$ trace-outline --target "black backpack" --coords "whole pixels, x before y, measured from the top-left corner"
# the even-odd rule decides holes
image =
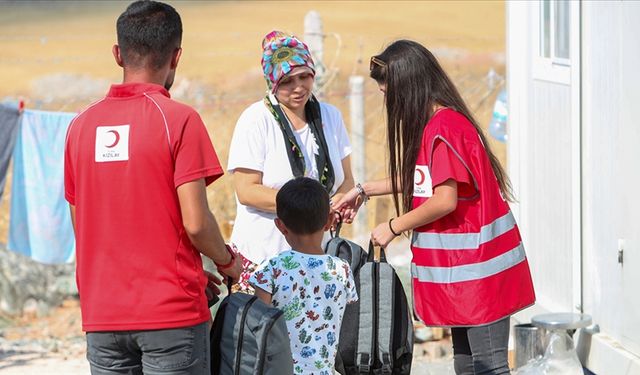
[[[340,333],[335,370],[344,375],[363,374],[386,374],[401,375],[410,374],[413,348],[413,325],[404,289],[393,267],[387,263],[384,249],[380,249],[380,260],[375,262],[373,245],[370,241],[368,254],[358,245],[348,240],[339,237],[340,223],[325,249],[326,254],[337,256],[350,263],[359,298],[357,303],[346,305]]]
[[[216,375],[280,375],[293,373],[293,363],[287,328],[282,311],[266,304],[253,295],[241,293],[232,293],[229,287],[229,295],[222,302],[216,314],[211,334],[211,374]]]

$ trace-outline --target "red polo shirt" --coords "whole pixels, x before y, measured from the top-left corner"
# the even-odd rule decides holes
[[[204,292],[206,282],[199,253],[192,245],[184,230],[176,188],[181,184],[203,178],[208,184],[224,174],[203,122],[195,110],[188,106],[171,100],[169,94],[163,87],[152,84],[131,83],[112,86],[107,96],[78,115],[68,129],[65,151],[65,198],[76,210],[77,281],[80,297],[84,331],[144,330],[182,327],[202,323],[210,317]]]

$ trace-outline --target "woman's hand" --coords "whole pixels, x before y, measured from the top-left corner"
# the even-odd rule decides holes
[[[380,246],[386,248],[389,243],[397,236],[391,232],[388,223],[381,223],[372,231],[371,236],[371,240],[374,246]]]
[[[332,209],[335,202],[339,202],[344,197],[345,193],[335,193],[331,198]]]
[[[342,217],[343,222],[352,223],[359,208],[363,202],[362,197],[357,188],[355,187],[343,194],[338,194],[334,195],[332,209],[339,212]]]

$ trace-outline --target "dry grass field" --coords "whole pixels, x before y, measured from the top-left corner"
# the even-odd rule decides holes
[[[229,142],[236,120],[244,108],[264,95],[265,87],[260,68],[260,45],[263,35],[276,27],[302,36],[305,14],[312,9],[318,11],[324,21],[325,45],[324,61],[331,78],[323,93],[324,99],[340,108],[349,129],[348,79],[352,75],[368,76],[368,58],[397,38],[407,38],[417,40],[433,50],[458,86],[479,121],[488,126],[494,100],[501,86],[489,87],[486,77],[491,68],[504,77],[505,22],[503,1],[171,1],[182,15],[184,30],[182,58],[172,93],[174,98],[192,105],[202,114],[221,161],[226,164]],[[121,81],[121,72],[113,61],[111,47],[115,41],[115,20],[129,3],[117,1],[0,1],[0,101],[24,98],[27,108],[75,112],[104,95],[110,83]],[[84,340],[79,329],[79,312],[77,304],[61,306],[46,319],[23,318],[3,333],[5,340],[44,340],[62,344],[45,357],[39,352],[17,355],[0,367],[2,374],[87,373],[87,363],[83,358]],[[385,174],[385,139],[383,99],[374,82],[366,79],[365,88],[367,178],[379,178]],[[227,232],[236,211],[230,178],[226,175],[207,190],[210,206]],[[0,244],[7,241],[11,187],[10,181],[0,202]],[[369,211],[369,226],[388,217],[389,199],[378,199]],[[492,146],[501,160],[505,161],[505,146],[491,139]]]
[[[245,107],[263,96],[265,87],[260,68],[260,44],[263,35],[276,28],[302,35],[305,14],[312,9],[318,11],[324,21],[325,43],[325,62],[333,78],[324,90],[324,99],[342,110],[347,127],[349,123],[348,79],[351,74],[368,75],[368,58],[394,39],[409,38],[421,42],[434,51],[459,87],[480,122],[486,126],[489,122],[493,103],[499,87],[491,89],[487,84],[486,75],[491,68],[504,77],[504,54],[505,42],[504,3],[499,1],[214,1],[173,1],[182,16],[184,28],[183,55],[172,95],[177,99],[191,104],[201,112],[222,162],[226,164],[228,145],[236,119]],[[104,95],[110,82],[119,82],[122,73],[112,60],[111,47],[115,41],[115,20],[128,2],[101,1],[9,2],[0,0],[0,99],[25,98],[27,108],[75,112]],[[367,80],[365,87],[367,177],[374,178],[383,176],[385,169],[383,98],[373,81]],[[208,189],[210,206],[222,223],[233,221],[235,206],[230,179],[227,175]],[[9,183],[0,204],[0,242],[6,242],[11,189]],[[492,141],[494,149],[504,163],[505,146]],[[373,226],[375,219],[373,209],[368,222]]]

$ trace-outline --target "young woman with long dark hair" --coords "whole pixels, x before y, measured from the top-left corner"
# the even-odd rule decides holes
[[[413,254],[411,266],[415,314],[427,325],[451,327],[454,350],[454,366],[457,374],[508,374],[507,353],[510,315],[534,303],[535,299],[530,273],[520,235],[507,201],[513,199],[509,180],[492,151],[482,131],[455,87],[431,52],[417,42],[401,39],[388,46],[382,53],[371,58],[370,75],[385,94],[389,158],[389,178],[358,184],[333,206],[344,211],[354,212],[370,196],[393,194],[397,217],[379,225],[372,231],[371,238],[374,244],[384,247],[403,232],[412,230],[411,247]]]

